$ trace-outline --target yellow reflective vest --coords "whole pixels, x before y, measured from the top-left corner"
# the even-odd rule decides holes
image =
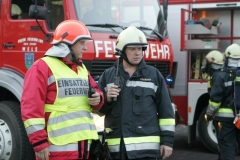
[[[60,60],[56,58],[52,57],[45,57],[41,59],[47,63],[47,64],[51,70],[55,79],[57,90],[57,94],[55,102],[52,104],[45,104],[45,112],[51,112],[47,125],[48,137],[49,141],[53,144],[58,145],[64,145],[69,143],[73,143],[78,141],[90,139],[98,139],[98,136],[95,125],[90,113],[91,112],[91,108],[87,101],[87,96],[89,85],[88,76],[88,72],[85,66],[76,68],[78,69],[78,73],[75,72],[66,65]]]

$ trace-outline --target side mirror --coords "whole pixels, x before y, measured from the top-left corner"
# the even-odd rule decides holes
[[[33,3],[37,4],[42,5],[47,2],[45,1],[47,0],[32,0],[33,2]]]
[[[163,0],[163,10],[164,16],[164,20],[167,21],[168,13],[168,0]]]
[[[29,17],[32,18],[43,19],[44,21],[47,17],[47,8],[43,6],[34,5],[30,5],[29,12]]]

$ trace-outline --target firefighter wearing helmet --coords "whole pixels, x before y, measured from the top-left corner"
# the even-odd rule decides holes
[[[205,56],[206,60],[202,67],[201,66],[202,75],[203,79],[206,79],[208,83],[208,92],[210,92],[211,86],[211,82],[210,80],[214,72],[219,70],[223,68],[224,62],[224,54],[219,51],[215,50],[210,51],[207,55]]]
[[[114,65],[110,68],[104,71],[100,77],[98,82],[99,88],[103,91],[106,98],[103,107],[98,111],[105,116],[104,124],[107,131],[106,140],[109,150],[113,159],[157,159],[169,157],[171,155],[174,140],[175,126],[174,112],[172,108],[171,102],[165,81],[158,69],[146,64],[143,58],[143,51],[146,50],[148,44],[145,36],[143,32],[133,26],[130,26],[119,34],[116,44],[116,53],[119,57]]]
[[[98,139],[98,135],[92,118],[90,114],[92,110],[99,110],[104,102],[104,98],[102,93],[98,88],[95,82],[84,65],[81,60],[82,55],[87,48],[85,42],[91,40],[92,40],[90,33],[84,24],[75,20],[67,20],[60,23],[57,27],[54,33],[52,42],[53,46],[47,51],[44,57],[36,61],[27,72],[24,81],[24,87],[21,102],[21,106],[22,118],[30,141],[34,149],[36,157],[42,160],[55,160],[78,159],[88,159],[90,146],[92,139]],[[88,91],[90,85],[95,89],[95,93],[94,93],[88,97]]]
[[[236,128],[233,122],[235,117],[234,105],[233,100],[233,94],[234,90],[233,86],[233,82],[235,78],[235,74],[238,69],[240,69],[239,63],[240,61],[240,46],[237,44],[232,44],[226,48],[225,53],[225,68],[220,71],[215,72],[212,77],[211,81],[212,87],[211,86],[209,105],[206,112],[206,116],[207,120],[213,120],[217,122],[218,126],[217,135],[219,150],[219,160],[230,160],[235,159],[235,155],[236,143],[237,138],[240,137],[240,130]]]

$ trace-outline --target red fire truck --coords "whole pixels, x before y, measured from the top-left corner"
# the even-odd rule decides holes
[[[162,12],[159,0],[0,0],[0,30],[1,36],[0,41],[1,45],[0,70],[0,160],[28,160],[33,159],[34,153],[28,139],[21,119],[20,110],[20,102],[23,85],[24,76],[28,68],[32,65],[34,61],[42,57],[47,49],[51,47],[50,44],[54,30],[59,23],[67,19],[76,19],[82,21],[89,29],[94,40],[87,43],[87,52],[83,55],[83,60],[88,69],[94,77],[100,75],[106,69],[113,65],[116,58],[114,54],[115,48],[115,42],[119,33],[130,25],[134,25],[145,33],[149,44],[147,50],[144,54],[144,58],[148,64],[154,66],[160,70],[164,77],[173,81],[169,87],[174,87],[174,75],[176,75],[176,63],[173,62],[173,53],[172,46],[169,39],[166,22],[167,18],[167,2],[163,0],[163,10]],[[85,18],[85,14],[92,9],[100,10],[101,14],[106,14],[106,18],[100,19],[96,19],[96,14],[88,15],[92,18]],[[95,1],[102,1],[103,5],[95,5]]]
[[[217,146],[216,131],[211,122],[207,125],[204,116],[209,99],[209,96],[207,92],[207,83],[201,75],[200,69],[205,59],[205,55],[212,50],[218,50],[222,52],[225,52],[226,47],[233,43],[237,43],[240,44],[240,33],[239,29],[240,21],[238,20],[240,16],[240,12],[239,8],[240,4],[240,0],[180,0],[169,0],[168,11],[168,29],[174,53],[174,61],[178,61],[178,67],[175,86],[171,91],[173,97],[174,103],[178,106],[178,110],[184,121],[182,123],[188,125],[188,143],[192,144],[196,137],[196,132],[198,129],[198,134],[204,145],[212,152],[217,152]]]

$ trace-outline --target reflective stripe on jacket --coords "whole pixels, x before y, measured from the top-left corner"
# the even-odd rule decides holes
[[[49,141],[53,144],[58,145],[64,145],[75,142],[88,139],[97,139],[98,135],[95,127],[94,122],[90,114],[91,108],[87,101],[87,94],[89,86],[88,81],[88,74],[87,70],[83,64],[83,68],[78,68],[78,75],[74,72],[61,61],[59,59],[51,57],[44,57],[43,60],[47,63],[49,67],[52,71],[56,82],[57,90],[57,96],[54,104],[45,104],[45,112],[51,112],[48,122],[47,126],[48,134]]]

